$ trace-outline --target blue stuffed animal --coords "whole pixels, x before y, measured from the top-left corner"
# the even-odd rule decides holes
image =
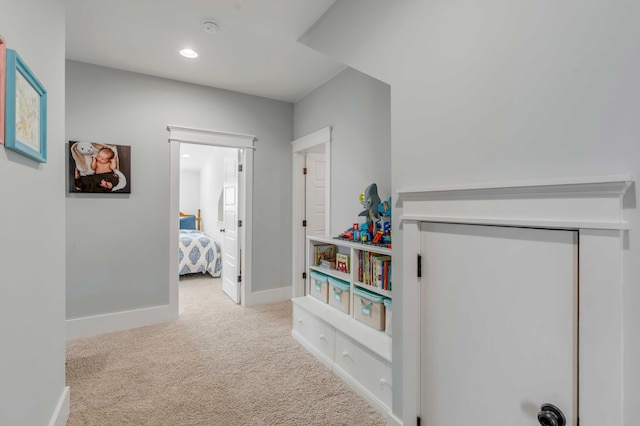
[[[378,205],[380,204],[381,200],[378,194],[377,186],[374,182],[365,189],[364,193],[360,194],[360,202],[365,209],[361,212],[360,212],[358,216],[365,216],[367,225],[369,226],[368,232],[372,233],[375,232],[377,223],[380,219],[380,215],[378,209]]]

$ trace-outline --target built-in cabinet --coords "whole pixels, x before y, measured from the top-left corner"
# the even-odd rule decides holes
[[[307,295],[293,299],[293,321],[292,336],[321,361],[377,407],[386,413],[391,413],[392,391],[391,357],[392,349],[392,338],[383,329],[379,330],[355,318],[353,313],[361,308],[359,300],[353,296],[361,288],[383,297],[389,302],[392,296],[392,280],[380,278],[378,287],[367,284],[363,274],[358,273],[358,259],[364,260],[368,253],[377,256],[390,258],[391,250],[385,247],[362,244],[333,238],[329,236],[309,236],[307,242],[308,269],[306,283]],[[349,300],[349,314],[312,296],[312,272],[324,274],[348,284]],[[315,246],[335,244],[337,253],[349,255],[349,273],[316,266]],[[392,309],[386,308],[390,316]],[[375,284],[373,279],[368,281]]]

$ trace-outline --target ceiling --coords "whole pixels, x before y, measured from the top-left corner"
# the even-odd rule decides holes
[[[249,94],[294,103],[343,70],[345,66],[295,41],[319,19],[336,0],[66,0],[66,58],[73,60]],[[185,59],[178,52],[186,46],[200,53],[197,59]],[[218,23],[218,32],[206,33],[202,24],[206,19]]]
[[[184,143],[180,143],[180,170],[185,171],[201,171],[201,170],[211,154],[217,147],[206,145]]]

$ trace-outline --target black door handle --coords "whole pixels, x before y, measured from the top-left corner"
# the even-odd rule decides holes
[[[566,426],[566,419],[562,411],[557,407],[551,404],[546,403],[541,406],[541,410],[538,414],[538,419],[539,423],[543,426]]]

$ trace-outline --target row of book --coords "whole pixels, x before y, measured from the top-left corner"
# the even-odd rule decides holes
[[[391,256],[387,255],[379,254],[362,250],[357,250],[358,260],[358,281],[367,285],[385,290],[392,291],[392,282],[391,278],[392,274],[392,269]]]

